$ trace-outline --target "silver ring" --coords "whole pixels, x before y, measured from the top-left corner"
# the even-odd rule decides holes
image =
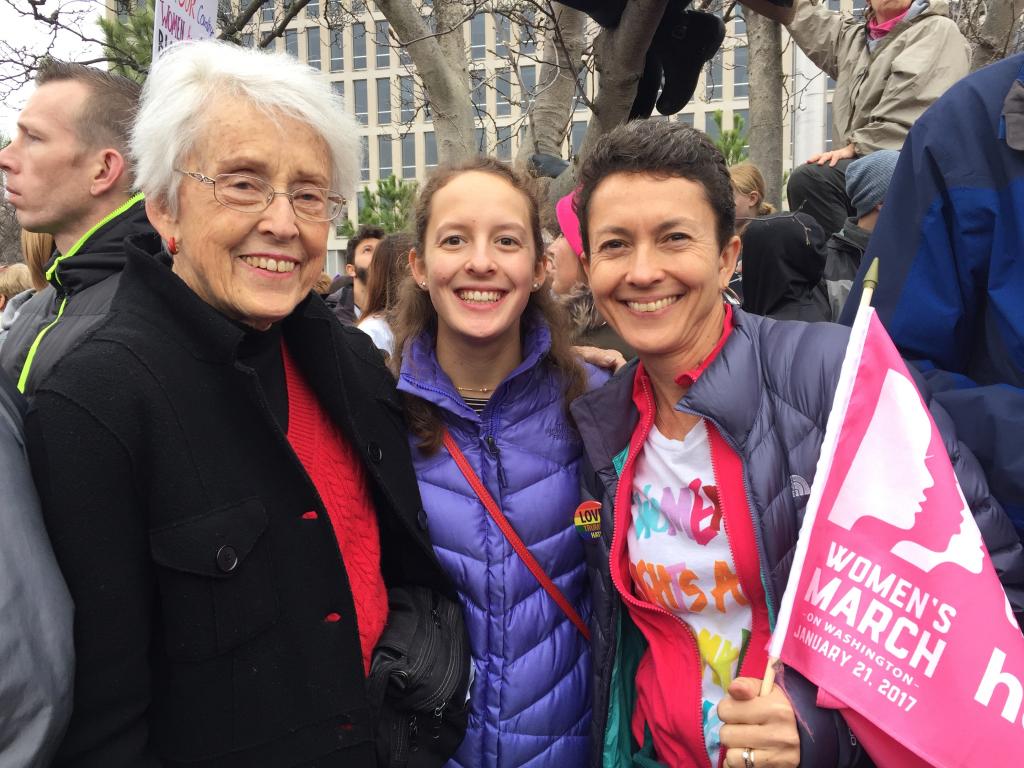
[[[754,754],[754,750],[750,748],[745,748],[742,753],[742,757],[744,761],[744,768],[755,768]]]

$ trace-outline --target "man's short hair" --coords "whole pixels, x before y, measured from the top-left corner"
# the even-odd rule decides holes
[[[89,94],[84,103],[80,114],[74,117],[75,132],[83,146],[89,149],[113,147],[127,159],[129,155],[129,139],[140,97],[141,86],[129,78],[80,64],[51,59],[46,60],[39,68],[35,80],[38,87],[52,82],[71,81],[81,83],[89,89]],[[132,177],[130,169],[126,177],[131,181]]]
[[[386,233],[383,228],[375,226],[363,225],[358,230],[353,237],[349,240],[346,253],[346,264],[353,264],[355,254],[359,244],[363,241],[369,239],[381,240],[385,237]]]

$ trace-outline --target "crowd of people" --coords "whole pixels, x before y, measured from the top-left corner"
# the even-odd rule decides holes
[[[917,376],[1014,613],[1024,617],[1024,280],[1018,246],[1024,233],[1024,54],[967,77],[966,49],[941,0],[872,0],[863,22],[800,0],[784,17],[796,41],[836,82],[836,151],[812,158],[789,179],[789,211],[775,211],[759,169],[748,163],[730,167],[709,137],[682,124],[638,119],[607,131],[580,164],[577,187],[548,216],[534,178],[488,156],[438,167],[420,190],[409,233],[364,226],[349,240],[344,276],[324,275],[327,237],[358,177],[356,124],[328,85],[294,59],[210,41],[172,46],[154,65],[144,86],[82,65],[48,62],[0,160],[7,196],[25,230],[25,265],[0,270],[0,705],[0,764],[23,766],[449,766],[456,768],[679,766],[850,768],[873,764],[838,710],[820,706],[817,687],[789,667],[762,693],[770,638],[809,494],[791,479],[813,480],[864,271],[879,257],[878,313]],[[656,37],[648,69],[667,67]],[[660,98],[675,100],[677,71]]]

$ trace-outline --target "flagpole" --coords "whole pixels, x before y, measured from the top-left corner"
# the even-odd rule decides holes
[[[862,285],[862,293],[859,308],[870,305],[874,292],[877,287],[879,271],[878,258],[874,257],[865,275]],[[773,689],[779,659],[775,656],[769,656],[760,689],[759,696],[767,696]]]

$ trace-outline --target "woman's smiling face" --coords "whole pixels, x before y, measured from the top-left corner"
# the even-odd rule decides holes
[[[491,343],[508,340],[518,344],[520,319],[535,284],[542,282],[545,270],[533,237],[529,199],[506,179],[485,171],[467,171],[454,177],[433,195],[421,253],[411,253],[410,262],[414,278],[420,284],[425,283],[437,315],[439,344],[449,339],[462,343]]]
[[[174,261],[174,271],[205,301],[229,317],[261,329],[288,316],[307,295],[322,271],[330,222],[310,222],[297,218],[288,197],[277,196],[263,212],[242,212],[219,204],[211,187],[185,175],[179,187],[177,213],[153,200],[146,202],[149,217],[165,241],[174,237],[181,247]],[[238,97],[216,103],[205,118],[205,129],[181,168],[213,177],[227,172],[262,178],[279,191],[293,191],[302,187],[328,187],[331,179],[326,142],[308,125],[283,115],[274,120],[246,100]]]
[[[740,242],[735,236],[722,246],[718,243],[716,218],[702,185],[680,177],[663,178],[644,174],[614,173],[601,181],[591,196],[589,218],[589,274],[591,289],[601,314],[642,359],[677,357],[686,359],[702,352],[701,346],[721,328],[722,293],[734,270]]]

